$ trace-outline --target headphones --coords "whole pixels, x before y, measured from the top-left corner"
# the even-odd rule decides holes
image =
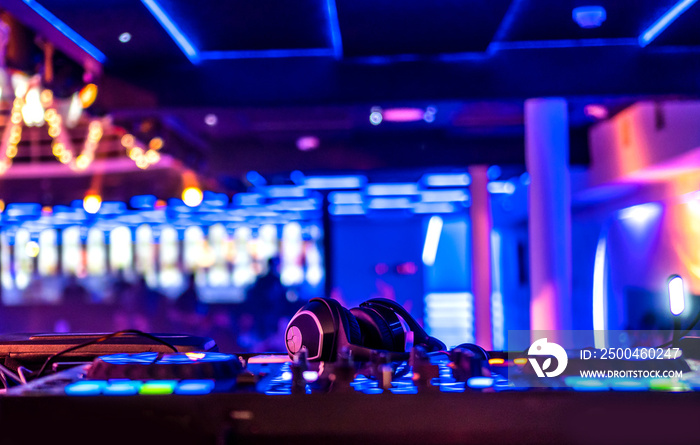
[[[391,355],[400,355],[405,359],[413,346],[422,346],[429,352],[445,350],[445,345],[440,340],[429,336],[411,315],[399,304],[386,298],[376,298],[365,301],[358,307],[348,310],[337,301],[330,298],[312,298],[290,320],[285,333],[287,351],[292,358],[304,347],[308,350],[308,360],[334,362],[338,358],[338,354],[346,348],[355,359],[368,360],[375,352],[385,352]]]

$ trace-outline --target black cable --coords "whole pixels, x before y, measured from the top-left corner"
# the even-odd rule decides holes
[[[679,340],[680,339],[686,336],[689,332],[693,330],[700,320],[700,311],[698,311],[695,318],[693,319],[688,328],[683,331],[679,336]],[[657,347],[660,348],[664,348],[670,345],[675,341],[671,340]]]
[[[48,365],[55,359],[60,356],[78,349],[105,341],[115,337],[127,334],[136,334],[148,338],[164,345],[172,349],[175,353],[179,352],[175,346],[155,336],[138,330],[130,329],[126,329],[109,334],[65,349],[54,354],[47,358],[43,365],[33,378],[40,378]]]

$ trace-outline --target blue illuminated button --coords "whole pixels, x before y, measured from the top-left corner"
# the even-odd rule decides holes
[[[362,390],[362,392],[366,394],[379,394],[383,393],[383,389],[378,387],[369,387]]]
[[[214,387],[214,380],[182,380],[178,385],[175,390],[175,394],[193,395],[210,394]]]
[[[444,392],[464,392],[465,390],[465,382],[448,382],[440,385],[440,390]]]
[[[69,384],[64,388],[66,394],[74,396],[90,396],[99,395],[107,384],[107,382],[102,380],[91,380],[89,381],[80,381]]]
[[[167,395],[173,393],[174,389],[177,385],[177,381],[171,380],[161,380],[159,381],[152,381],[146,382],[142,384],[139,390],[139,394],[146,395]]]
[[[114,381],[110,381],[108,385],[104,388],[103,393],[105,395],[134,395],[138,394],[143,382],[138,381],[128,380],[116,380]]]
[[[608,385],[604,382],[600,380],[596,379],[583,378],[581,377],[570,376],[565,378],[566,385],[572,388],[576,391],[605,391],[609,390]]]
[[[417,394],[418,390],[415,386],[402,385],[397,387],[390,388],[390,391],[394,394]],[[393,381],[392,384],[394,383]]]
[[[472,377],[467,380],[467,386],[474,389],[481,389],[488,388],[494,385],[494,379],[490,377]]]
[[[608,383],[611,388],[615,391],[646,391],[649,387],[648,382],[644,380],[622,379],[611,379]]]

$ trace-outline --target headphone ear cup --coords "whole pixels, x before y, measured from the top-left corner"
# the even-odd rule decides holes
[[[291,358],[304,347],[308,350],[308,360],[329,360],[334,353],[335,345],[338,340],[338,323],[332,309],[321,298],[313,298],[295,313],[288,324],[285,334],[286,349]]]
[[[362,345],[362,334],[358,322],[352,313],[335,300],[327,298],[323,299],[334,311],[339,323],[342,323],[343,329],[345,332],[347,342],[354,345]],[[342,346],[338,340],[338,346]]]
[[[390,330],[385,320],[374,311],[363,308],[354,308],[349,310],[356,318],[360,327],[362,338],[362,345],[368,348],[379,350],[393,350],[393,338]]]
[[[415,344],[427,348],[429,352],[447,349],[443,342],[436,338],[429,336],[413,317],[408,312],[405,308],[396,302],[385,298],[375,298],[366,301],[360,305],[360,307],[379,308],[391,311],[398,315],[405,321],[409,328],[414,334]]]
[[[347,321],[347,328],[346,332],[349,343],[355,345],[362,346],[362,331],[358,322],[355,316],[348,310],[346,308],[340,307],[341,317],[344,317]]]
[[[360,325],[363,336],[362,340],[362,344],[368,348],[385,350],[395,352],[405,352],[406,331],[396,313],[390,310],[380,306],[362,307],[354,308],[350,310],[356,317]]]

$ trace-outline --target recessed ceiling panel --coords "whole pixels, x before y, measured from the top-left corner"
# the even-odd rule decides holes
[[[485,51],[496,33],[511,3],[511,0],[474,0],[466,1],[444,0],[417,1],[369,0],[336,0],[338,17],[343,44],[343,52],[346,57],[361,56],[394,55],[412,54],[421,55],[478,52]]]
[[[180,0],[157,0],[161,7],[179,27],[199,52],[217,51],[259,51],[285,49],[300,49],[333,48],[330,33],[328,5],[326,0],[208,0],[202,1]]]
[[[153,62],[169,60],[187,60],[166,32],[144,6],[140,0],[102,0],[98,1],[76,0],[39,0],[38,3],[107,56],[107,65],[137,65],[146,61]],[[119,37],[128,32],[128,39]]]
[[[675,4],[678,0],[600,0],[592,1],[570,0],[515,0],[513,9],[514,18],[504,30],[502,41],[541,41],[595,39],[637,39],[642,32]],[[583,28],[574,20],[573,9],[581,6],[602,6],[605,11],[604,21],[597,27]]]

